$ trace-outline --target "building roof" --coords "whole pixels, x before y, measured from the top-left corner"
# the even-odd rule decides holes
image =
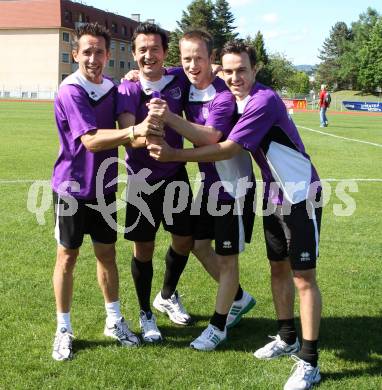
[[[79,23],[90,22],[98,22],[109,29],[113,38],[118,38],[124,40],[129,40],[133,33],[139,22],[132,19],[77,2],[66,0],[2,0],[0,3],[0,29],[19,29],[42,28],[56,28],[65,27],[73,30]]]

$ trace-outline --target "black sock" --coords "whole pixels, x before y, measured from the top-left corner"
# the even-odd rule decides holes
[[[318,340],[314,340],[312,341],[303,339],[302,341],[302,345],[301,349],[297,355],[299,358],[309,363],[314,367],[318,366],[317,365],[318,359],[318,352],[317,348],[318,344]]]
[[[294,318],[290,318],[292,319],[288,319],[278,320],[278,333],[281,339],[281,340],[290,345],[294,344],[296,340],[297,336],[296,330],[295,327]]]
[[[241,285],[239,284],[237,292],[235,297],[234,300],[235,301],[241,300],[243,296],[243,291]]]
[[[170,246],[167,252],[165,260],[166,260],[166,268],[164,278],[163,287],[161,293],[163,299],[169,299],[175,291],[180,277],[187,263],[188,256],[181,255],[175,252],[171,246]]]
[[[140,261],[133,256],[131,263],[131,271],[134,282],[137,295],[140,307],[142,311],[148,312],[151,310],[150,305],[151,287],[153,275],[153,267],[152,260],[145,262]]]
[[[210,324],[216,326],[220,331],[224,331],[228,314],[222,314],[216,312],[216,310],[211,318],[210,323]]]

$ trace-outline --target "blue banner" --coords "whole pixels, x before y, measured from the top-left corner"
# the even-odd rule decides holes
[[[350,110],[362,111],[375,112],[382,112],[382,102],[362,102],[346,101],[342,101],[343,106],[347,109]]]

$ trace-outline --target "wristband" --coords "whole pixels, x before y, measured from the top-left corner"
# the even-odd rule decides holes
[[[134,131],[134,127],[133,125],[131,131],[129,131],[127,136],[131,144],[135,139]]]

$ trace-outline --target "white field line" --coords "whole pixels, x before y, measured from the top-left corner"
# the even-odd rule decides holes
[[[297,127],[303,129],[313,132],[332,137],[349,141],[366,144],[369,145],[380,147],[382,147],[382,144],[375,143],[367,141],[360,140],[346,137],[340,136],[322,131],[317,130],[313,129],[303,126],[297,125]]]
[[[382,178],[345,178],[341,179],[331,178],[322,178],[319,180],[326,182],[340,182],[345,181],[366,182],[382,182]],[[5,180],[1,180],[0,178],[0,185],[22,184],[26,184],[30,183],[39,182],[46,184],[50,184],[50,180],[40,179],[25,179]],[[257,183],[262,183],[262,180],[256,180]],[[126,181],[121,181],[118,183],[126,183]]]

